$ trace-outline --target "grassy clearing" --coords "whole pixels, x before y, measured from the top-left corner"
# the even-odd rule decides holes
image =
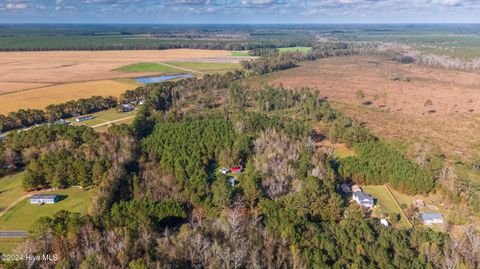
[[[298,46],[296,47],[289,47],[279,48],[277,49],[281,52],[309,52],[313,49],[310,47],[304,47]]]
[[[44,193],[52,193],[64,196],[62,200],[52,205],[47,204],[43,205],[33,205],[29,204],[28,199],[23,200],[10,210],[6,214],[0,218],[0,230],[28,230],[31,225],[39,218],[43,216],[52,216],[57,212],[61,210],[67,210],[84,214],[87,212],[93,196],[93,189],[69,188],[69,189],[46,192]]]
[[[177,73],[183,71],[178,69],[158,63],[151,63],[146,62],[142,63],[136,63],[121,67],[121,68],[117,69],[118,71],[127,72],[151,72],[172,73]]]
[[[242,66],[238,63],[234,63],[216,62],[168,62],[167,64],[179,67],[181,68],[190,69],[201,72],[225,72],[237,69],[238,69]]]
[[[21,238],[0,238],[0,253],[2,253],[11,254],[14,249],[21,243],[23,242],[23,239]]]
[[[67,120],[71,122],[75,125],[80,125],[84,124],[91,127],[97,125],[111,121],[114,121],[119,120],[133,116],[135,116],[137,112],[136,110],[129,112],[119,112],[115,107],[111,109],[91,114],[89,114],[95,117],[94,119],[83,122],[78,123],[74,120],[79,117],[74,117],[67,119]],[[124,122],[120,121],[115,124],[120,124]]]
[[[139,82],[134,79],[130,78],[117,78],[112,80],[114,80],[114,81],[122,83],[131,85],[138,86],[138,87],[143,85],[143,84]]]
[[[376,201],[376,205],[373,211],[373,214],[379,217],[384,216],[388,216],[392,213],[400,215],[400,219],[399,224],[405,227],[411,227],[403,212],[397,205],[394,199],[390,195],[388,191],[384,185],[375,186],[371,185],[366,186],[362,186],[363,190],[371,195]]]
[[[231,51],[230,54],[230,56],[242,57],[246,57],[250,56],[248,51]]]
[[[25,194],[25,192],[22,187],[23,173],[18,173],[13,175],[7,176],[0,179],[0,210],[2,210],[10,204],[20,197]]]
[[[107,132],[105,131],[109,130],[107,129],[113,125],[109,124],[108,125],[104,125],[97,127],[94,128],[95,131],[102,133]],[[132,117],[133,118],[129,118],[115,122],[114,125],[127,124],[131,124],[133,122],[134,118]]]

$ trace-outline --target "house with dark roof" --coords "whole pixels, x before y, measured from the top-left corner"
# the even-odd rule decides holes
[[[34,194],[36,195],[32,195],[29,199],[30,204],[52,204],[56,203],[59,199],[59,196],[55,194]]]
[[[433,224],[441,224],[444,222],[443,217],[443,215],[439,213],[421,213],[420,216],[421,219],[424,224],[430,226]]]
[[[362,191],[357,191],[353,192],[353,200],[357,202],[360,206],[368,208],[373,208],[374,204],[374,200],[373,199],[369,194]]]

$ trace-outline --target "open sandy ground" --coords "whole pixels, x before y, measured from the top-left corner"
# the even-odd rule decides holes
[[[423,142],[440,146],[441,150],[450,157],[469,157],[480,153],[480,137],[477,132],[480,128],[480,75],[471,73],[431,68],[415,65],[400,64],[390,60],[379,57],[338,57],[305,63],[298,68],[276,73],[269,78],[268,82],[275,84],[281,83],[288,88],[307,87],[318,88],[322,96],[327,97],[338,108],[345,112],[359,122],[365,123],[372,131],[380,137],[401,141],[409,145],[416,142]],[[361,98],[356,94],[360,89],[366,97]],[[400,80],[391,80],[395,77],[400,77]]]
[[[143,50],[125,51],[62,51],[40,52],[0,52],[0,94],[30,89],[48,85],[85,81],[100,80],[122,77],[126,77],[147,75],[150,73],[127,73],[114,70],[129,64],[140,62],[163,62],[186,61],[194,60],[197,61],[217,59],[217,61],[237,62],[242,59],[230,56],[230,51],[216,50],[172,49],[170,50],[142,51]]]

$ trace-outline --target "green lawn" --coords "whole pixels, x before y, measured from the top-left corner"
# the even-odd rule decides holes
[[[88,212],[88,208],[91,203],[93,195],[93,189],[87,190],[75,187],[67,189],[48,192],[48,193],[57,194],[65,197],[55,204],[35,205],[29,204],[28,199],[26,199],[20,202],[14,207],[3,215],[0,219],[0,230],[28,230],[32,223],[36,221],[39,217],[46,216],[52,216],[57,212],[61,210],[67,210],[84,214]]]
[[[388,216],[391,213],[400,214],[401,218],[399,223],[403,226],[410,227],[409,223],[406,219],[405,215],[397,205],[395,201],[390,195],[388,191],[384,185],[380,185],[376,186],[372,185],[362,186],[362,190],[370,194],[375,200],[375,207],[373,213],[375,215],[384,215]]]
[[[225,72],[237,69],[238,69],[242,66],[238,63],[234,63],[214,62],[168,62],[167,64],[180,67],[181,68],[191,69],[196,71],[203,72]]]
[[[136,115],[137,111],[138,110],[134,110],[130,112],[119,112],[115,107],[111,109],[91,114],[89,114],[95,117],[94,119],[83,122],[78,123],[74,120],[79,117],[75,117],[67,119],[76,125],[80,125],[84,124],[88,126],[93,126],[111,121],[118,120]],[[117,122],[117,124],[121,124],[123,122]]]
[[[0,179],[0,210],[2,210],[10,204],[21,197],[21,196],[26,194],[22,187],[22,181],[24,173],[19,173],[1,178]]]
[[[250,56],[248,52],[249,51],[231,51],[230,54],[231,56],[244,57]]]
[[[178,73],[184,71],[168,66],[164,65],[160,63],[137,63],[129,65],[117,69],[118,71],[127,72],[152,72],[171,73]]]
[[[0,238],[0,253],[12,254],[12,252],[19,244],[23,242],[24,239],[20,238]]]
[[[303,47],[300,46],[296,47],[289,47],[279,48],[277,49],[281,52],[293,52],[297,51],[302,52],[309,52],[313,49],[310,47]]]

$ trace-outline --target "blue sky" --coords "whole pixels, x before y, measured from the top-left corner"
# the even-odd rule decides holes
[[[480,0],[312,0],[308,1],[304,0],[0,0],[0,23],[57,22],[86,23],[439,23],[480,23]]]

